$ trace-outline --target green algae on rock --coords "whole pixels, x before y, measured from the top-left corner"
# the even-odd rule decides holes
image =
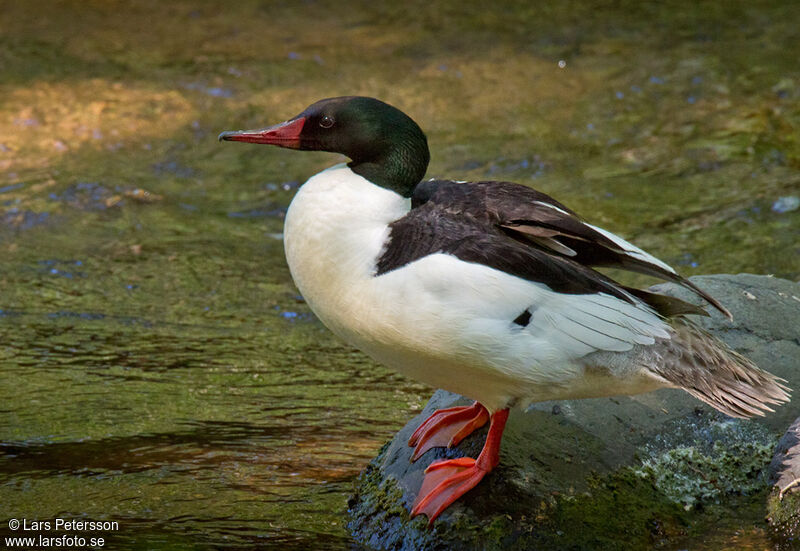
[[[767,480],[766,466],[770,461],[776,441],[775,437],[763,424],[737,421],[715,413],[707,413],[703,422],[678,423],[677,427],[666,426],[662,434],[668,435],[669,441],[656,437],[656,442],[646,444],[642,450],[644,457],[641,465],[633,468],[635,474],[651,481],[657,490],[674,502],[682,505],[688,510],[698,504],[718,503],[733,495],[749,495],[763,490]]]

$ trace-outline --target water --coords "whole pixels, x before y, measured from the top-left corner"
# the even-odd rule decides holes
[[[800,194],[800,164],[796,12],[789,3],[666,5],[568,3],[542,8],[523,1],[489,12],[480,3],[356,4],[344,11],[337,2],[137,3],[17,2],[0,10],[0,366],[0,532],[7,536],[6,518],[118,520],[121,529],[103,534],[113,549],[232,548],[347,549],[345,510],[353,479],[389,436],[419,411],[431,390],[388,372],[336,340],[317,322],[293,286],[281,250],[282,216],[298,184],[339,157],[215,142],[218,131],[279,123],[320,97],[354,93],[379,96],[411,113],[427,130],[433,158],[429,175],[508,179],[534,185],[690,274],[747,271],[799,278],[800,210],[773,207]],[[721,523],[713,534],[688,535],[681,548],[768,549],[756,507],[741,522]]]

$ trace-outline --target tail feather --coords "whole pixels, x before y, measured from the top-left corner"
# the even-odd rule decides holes
[[[727,345],[684,318],[673,318],[672,323],[673,334],[669,340],[661,340],[651,350],[659,357],[648,359],[648,369],[723,413],[733,417],[744,418],[763,415],[774,410],[768,405],[779,405],[789,400],[791,390],[785,385],[786,381],[759,368],[750,360],[731,349]]]

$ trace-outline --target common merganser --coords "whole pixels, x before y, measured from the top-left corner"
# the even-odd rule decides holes
[[[314,175],[298,190],[285,216],[284,249],[294,282],[317,317],[338,336],[389,367],[425,383],[475,399],[474,405],[439,410],[422,423],[408,443],[415,447],[412,462],[433,447],[455,445],[489,421],[487,440],[479,456],[439,461],[430,465],[410,515],[426,514],[430,522],[498,465],[500,442],[510,407],[524,407],[532,402],[643,393],[663,387],[680,388],[729,416],[745,418],[771,411],[769,405],[789,401],[787,386],[684,318],[684,314],[708,314],[696,306],[668,296],[625,286],[594,270],[593,266],[615,267],[681,283],[730,318],[724,306],[661,261],[614,234],[584,221],[575,212],[543,193],[515,183],[494,181],[467,182],[433,179],[422,182],[429,160],[428,140],[418,125],[403,112],[374,98],[353,96],[320,100],[286,122],[260,130],[223,132],[218,139],[341,153],[352,159]]]

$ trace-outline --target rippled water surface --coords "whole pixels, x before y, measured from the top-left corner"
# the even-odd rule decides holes
[[[332,337],[310,312],[291,282],[281,247],[282,216],[299,182],[339,159],[335,156],[215,142],[219,131],[278,123],[321,97],[349,94],[378,96],[408,111],[427,130],[433,158],[429,175],[517,180],[552,194],[593,221],[632,239],[687,274],[750,271],[797,279],[800,274],[800,92],[798,8],[791,3],[714,3],[564,2],[546,8],[522,0],[491,11],[479,2],[366,2],[290,1],[8,2],[0,12],[0,387],[0,534],[7,535],[7,518],[116,520],[121,524],[106,548],[172,549],[216,548],[347,549],[345,510],[354,477],[393,433],[420,409],[431,390],[387,371]],[[682,542],[674,549],[768,549],[757,509],[752,513]]]

